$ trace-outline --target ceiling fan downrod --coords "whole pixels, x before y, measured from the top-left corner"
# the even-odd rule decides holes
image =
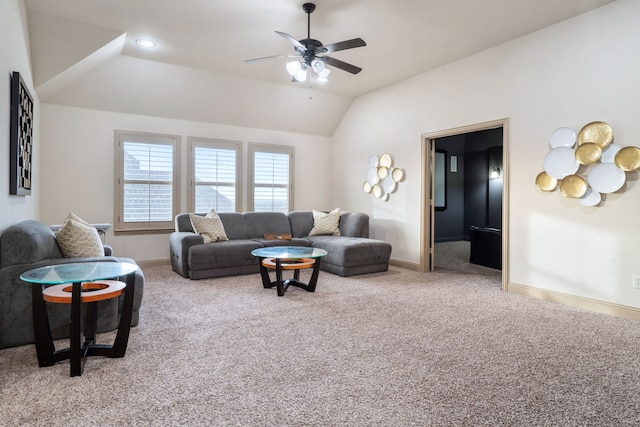
[[[307,39],[310,39],[310,14],[314,11],[316,7],[315,4],[311,3],[306,3],[302,5],[304,12],[307,13],[308,19],[308,32]]]

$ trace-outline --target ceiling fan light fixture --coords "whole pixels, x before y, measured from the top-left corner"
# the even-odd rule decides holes
[[[301,82],[306,81],[307,75],[307,65],[303,63],[300,63],[300,67],[296,74],[293,76],[294,78],[297,82]]]
[[[301,67],[301,63],[297,61],[291,61],[286,64],[286,68],[288,73],[292,76],[295,77],[298,72],[300,71]]]
[[[326,82],[328,81],[328,77],[331,71],[330,69],[326,68],[325,68],[320,72],[319,71],[318,76],[315,80],[318,82]]]
[[[367,46],[363,39],[356,38],[335,43],[325,45],[318,40],[311,38],[310,23],[310,15],[316,8],[315,4],[311,3],[303,3],[303,9],[307,16],[307,37],[301,40],[297,40],[289,34],[275,30],[275,33],[287,40],[294,48],[296,54],[288,55],[279,55],[245,60],[246,64],[264,60],[269,60],[282,57],[298,57],[303,59],[299,61],[291,61],[286,64],[286,69],[289,75],[292,76],[294,82],[303,82],[307,80],[307,72],[310,67],[316,75],[315,81],[322,82],[326,82],[330,72],[327,68],[327,63],[331,66],[353,74],[358,74],[363,69],[328,56],[318,56],[326,54],[359,47]]]
[[[312,61],[311,66],[314,72],[320,75],[321,72],[325,69],[325,65],[324,61],[317,59],[316,59]]]

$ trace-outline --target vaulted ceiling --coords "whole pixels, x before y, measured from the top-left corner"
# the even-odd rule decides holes
[[[293,53],[293,46],[274,31],[286,32],[299,40],[307,37],[307,16],[301,8],[304,1],[280,0],[26,0],[34,86],[43,102],[119,111],[325,135],[331,135],[353,98],[396,82],[484,50],[606,4],[614,0],[351,0],[316,0],[316,9],[311,15],[311,37],[326,44],[359,37],[365,40],[367,46],[333,53],[332,57],[362,67],[363,71],[355,75],[334,68],[327,83],[293,83],[285,70],[286,58],[247,64],[244,59]],[[195,112],[210,104],[197,100],[192,113],[176,98],[204,93],[227,106],[229,112],[215,105],[207,114]],[[169,106],[152,105],[126,96],[132,91],[142,97],[156,96],[175,97],[176,112]],[[158,46],[146,50],[135,43],[140,38],[154,39]],[[158,88],[175,85],[174,91],[157,96]],[[313,104],[300,107],[300,99],[315,100]]]

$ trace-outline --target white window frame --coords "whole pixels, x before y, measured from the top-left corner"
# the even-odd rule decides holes
[[[242,142],[238,141],[225,140],[194,137],[188,137],[188,148],[189,158],[187,166],[188,180],[189,189],[188,194],[187,208],[189,212],[195,212],[196,206],[196,185],[216,185],[220,183],[214,181],[201,184],[197,184],[195,174],[196,148],[228,150],[235,151],[236,155],[235,176],[235,212],[242,212]],[[212,206],[212,208],[218,211],[217,206]]]
[[[254,197],[256,185],[254,177],[255,165],[255,153],[285,154],[289,156],[289,168],[288,175],[289,181],[287,185],[288,193],[288,211],[292,211],[294,206],[294,171],[295,147],[291,146],[259,143],[250,143],[248,147],[248,187],[247,202],[249,211],[255,211],[255,202]]]
[[[117,130],[115,130],[115,171],[116,175],[115,190],[115,211],[114,232],[128,232],[137,233],[174,231],[174,219],[178,213],[180,196],[180,187],[179,183],[180,171],[180,136]],[[172,179],[171,183],[172,189],[172,218],[165,221],[145,221],[128,222],[124,221],[124,187],[125,183],[124,174],[124,142],[142,143],[147,144],[170,145],[173,149]]]

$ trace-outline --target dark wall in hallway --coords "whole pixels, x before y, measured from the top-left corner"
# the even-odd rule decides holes
[[[494,129],[436,139],[436,150],[447,150],[446,168],[447,178],[447,206],[445,210],[435,212],[435,242],[469,239],[468,231],[470,226],[501,228],[502,216],[502,149],[503,133],[502,128]],[[488,177],[494,166],[500,169],[500,177],[495,180]],[[457,156],[457,172],[451,172],[450,156]]]

